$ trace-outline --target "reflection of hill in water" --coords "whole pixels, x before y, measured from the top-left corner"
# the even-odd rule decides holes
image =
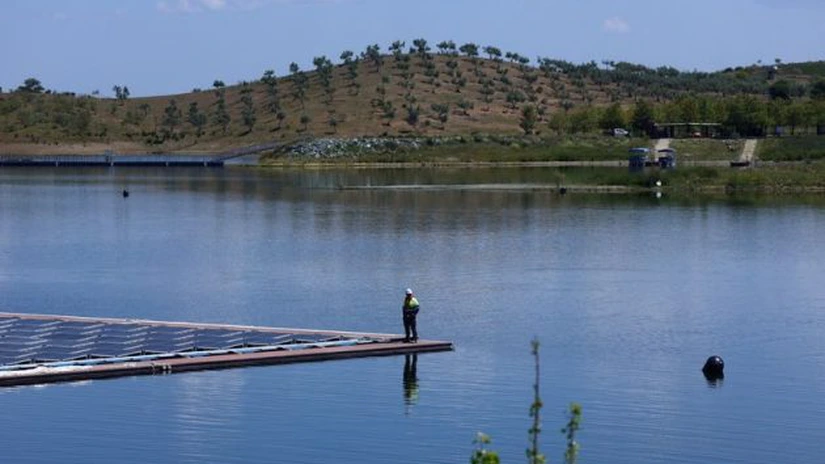
[[[708,207],[714,205],[741,207],[773,207],[795,205],[825,206],[825,197],[818,195],[771,196],[767,195],[675,195],[668,193],[658,199],[652,194],[569,194],[561,196],[555,186],[562,185],[562,179],[575,183],[577,173],[609,168],[508,168],[336,169],[268,169],[246,168],[202,169],[162,169],[119,170],[115,174],[115,185],[211,194],[229,201],[252,200],[281,203],[296,214],[311,212],[320,217],[332,214],[344,214],[351,225],[364,221],[369,224],[393,224],[392,228],[423,227],[434,221],[467,225],[474,222],[506,224],[520,212],[558,208],[583,208],[579,214],[590,214],[595,210],[606,208],[675,207]],[[544,190],[494,190],[462,189],[461,186],[476,186],[481,184],[520,184],[549,186]],[[71,182],[111,182],[109,175],[100,176],[103,171],[84,170],[71,177]],[[455,190],[410,189],[406,187],[419,185],[455,186]],[[396,212],[387,218],[387,211]],[[350,187],[379,187],[355,189]]]

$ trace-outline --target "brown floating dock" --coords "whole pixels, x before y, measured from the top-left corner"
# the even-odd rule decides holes
[[[453,350],[452,342],[420,339],[417,343],[404,343],[400,335],[322,330],[293,329],[232,325],[26,314],[0,312],[0,386],[27,385],[137,375],[167,374],[199,370],[229,368],[255,365],[318,361],[348,358]]]

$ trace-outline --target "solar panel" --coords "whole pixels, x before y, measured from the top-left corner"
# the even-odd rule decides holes
[[[67,362],[98,359],[131,357],[153,355],[203,356],[212,351],[266,347],[290,346],[331,341],[347,340],[347,336],[318,333],[292,333],[285,331],[224,328],[203,328],[153,323],[123,322],[104,320],[81,321],[58,318],[51,319],[41,316],[34,318],[0,315],[0,370],[16,366],[34,365],[53,362]]]

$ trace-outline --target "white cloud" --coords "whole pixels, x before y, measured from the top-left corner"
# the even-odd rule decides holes
[[[622,34],[630,32],[630,25],[623,19],[619,17],[607,18],[609,19],[604,20],[603,25],[604,30],[609,32]]]
[[[208,11],[249,11],[273,4],[298,4],[302,3],[309,4],[334,3],[340,3],[347,0],[161,0],[156,3],[157,10],[163,13],[196,13]]]
[[[342,0],[162,0],[157,2],[157,10],[163,13],[195,13],[213,11],[246,11],[255,10],[270,4],[281,3],[337,3]]]
[[[208,9],[212,10],[216,10],[223,9],[226,5],[226,0],[201,0],[201,3]]]
[[[157,9],[164,13],[195,13],[205,11],[217,11],[227,7],[227,0],[165,0],[157,2]]]

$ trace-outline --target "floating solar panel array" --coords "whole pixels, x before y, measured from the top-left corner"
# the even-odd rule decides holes
[[[21,368],[52,363],[65,363],[98,360],[117,359],[121,362],[146,359],[154,355],[171,356],[203,356],[223,351],[246,352],[256,349],[287,349],[299,345],[317,346],[338,343],[346,344],[364,341],[355,336],[349,337],[340,334],[318,333],[290,333],[236,328],[206,328],[145,323],[127,323],[92,320],[76,320],[28,318],[0,316],[0,369]]]

